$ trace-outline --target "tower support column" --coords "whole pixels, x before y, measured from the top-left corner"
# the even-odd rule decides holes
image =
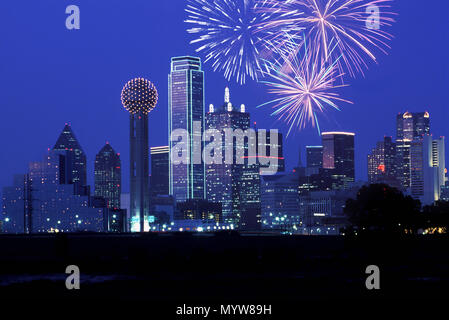
[[[134,114],[130,114],[130,199],[131,221],[131,231],[144,232],[145,228],[144,229],[146,219],[149,215],[150,206],[149,195],[149,151],[148,128],[148,115],[143,113],[138,113]],[[138,220],[139,229],[137,231],[135,227]]]

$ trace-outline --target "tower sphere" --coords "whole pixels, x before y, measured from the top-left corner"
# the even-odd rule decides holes
[[[146,114],[153,110],[157,103],[158,99],[158,93],[156,88],[153,83],[146,79],[142,78],[135,78],[126,83],[122,90],[121,97],[121,101],[125,109],[130,113],[135,114],[140,112]]]

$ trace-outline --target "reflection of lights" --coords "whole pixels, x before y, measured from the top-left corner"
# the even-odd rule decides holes
[[[8,222],[11,220],[9,218],[5,218],[5,221]]]

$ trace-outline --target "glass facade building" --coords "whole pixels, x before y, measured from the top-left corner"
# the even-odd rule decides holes
[[[217,108],[210,106],[209,111],[206,115],[206,130],[216,130],[221,133],[221,151],[222,157],[220,163],[216,163],[206,164],[206,194],[209,201],[222,203],[222,208],[223,222],[244,227],[249,223],[244,214],[253,214],[255,219],[260,221],[260,182],[259,167],[255,154],[251,159],[248,156],[249,143],[257,144],[256,135],[255,131],[250,129],[250,117],[249,113],[245,112],[245,106],[241,104],[240,108],[233,106],[230,100],[229,88],[225,89],[225,100],[224,104]],[[244,140],[240,146],[237,143],[237,139],[226,139],[226,132],[241,133]],[[232,150],[232,161],[226,161],[226,150]],[[243,159],[238,159],[237,148],[243,148]],[[253,139],[249,138],[253,134]],[[255,144],[251,147],[256,148]]]
[[[334,180],[333,187],[335,189],[347,189],[355,180],[354,140],[355,133],[339,132],[322,132],[323,156],[323,168],[331,171],[332,179]]]
[[[322,168],[323,166],[323,146],[306,146],[306,162],[307,168]]]
[[[397,188],[399,188],[399,183],[396,177],[396,144],[392,141],[392,137],[384,137],[383,141],[377,143],[376,147],[372,149],[371,153],[368,156],[368,181],[370,184],[377,183],[385,183]]]
[[[62,174],[61,178],[65,184],[74,184],[75,186],[76,193],[82,195],[86,195],[90,192],[86,190],[87,182],[87,163],[86,156],[69,124],[66,124],[53,149],[55,151],[64,152],[64,161],[61,165]]]
[[[169,136],[174,131],[178,129],[182,129],[186,131],[188,136],[187,153],[188,163],[174,164],[170,160],[169,173],[169,189],[170,195],[173,195],[178,202],[183,202],[189,199],[205,199],[205,191],[204,166],[201,159],[202,141],[202,133],[204,129],[204,73],[201,69],[201,62],[200,58],[186,56],[182,57],[171,58],[171,71],[169,75]],[[173,149],[177,142],[170,139],[170,156],[172,155]],[[195,163],[194,158],[199,155],[199,163]],[[199,127],[196,131],[193,127],[199,123]]]
[[[165,196],[169,195],[169,146],[161,146],[159,147],[151,147],[151,163],[150,192],[152,197],[161,196]]]
[[[94,172],[95,188],[95,196],[104,198],[107,203],[107,207],[114,210],[120,209],[121,183],[121,164],[120,155],[116,153],[109,143],[107,143],[96,156]]]

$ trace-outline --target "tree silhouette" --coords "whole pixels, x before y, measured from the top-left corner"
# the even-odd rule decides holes
[[[358,193],[356,199],[347,199],[344,212],[348,217],[353,229],[356,229],[358,233],[369,233],[400,234],[407,233],[415,234],[423,225],[423,216],[420,212],[421,205],[419,200],[415,200],[409,196],[404,196],[402,192],[385,184],[374,184],[360,188]]]

